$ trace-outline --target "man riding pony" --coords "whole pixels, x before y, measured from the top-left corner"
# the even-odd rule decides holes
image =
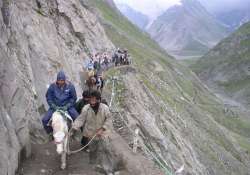
[[[49,109],[43,118],[42,121],[44,128],[49,135],[53,130],[52,128],[48,123],[52,116],[52,115],[55,111],[61,109],[59,110],[67,111],[74,121],[74,119],[76,119],[79,114],[78,113],[74,107],[75,103],[77,99],[76,91],[74,85],[69,82],[66,82],[66,77],[64,72],[60,71],[57,75],[57,79],[56,82],[51,84],[48,89],[46,95],[46,99],[49,106]]]

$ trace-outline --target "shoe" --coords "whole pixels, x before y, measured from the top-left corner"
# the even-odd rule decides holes
[[[48,136],[49,142],[55,141],[54,140],[53,133],[50,133]]]
[[[93,167],[95,171],[103,174],[107,174],[106,173],[104,169],[101,165],[97,164],[98,165],[94,165]]]
[[[88,144],[89,140],[87,137],[83,136],[81,140],[81,146],[84,146]],[[87,146],[86,149],[88,148]]]

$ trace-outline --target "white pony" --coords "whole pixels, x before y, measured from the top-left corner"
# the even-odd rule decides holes
[[[68,135],[69,129],[67,123],[67,119],[71,120],[71,122],[73,122],[72,118],[70,116],[67,112],[59,110],[58,110],[54,112],[52,116],[52,121],[53,135],[56,146],[56,150],[59,155],[61,155],[61,169],[65,169],[66,167],[66,154],[67,154],[69,150],[68,148],[69,134]]]

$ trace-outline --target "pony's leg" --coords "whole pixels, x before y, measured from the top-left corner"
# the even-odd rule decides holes
[[[61,153],[61,169],[65,169],[66,167],[66,151],[63,151],[62,155]]]
[[[63,151],[61,157],[61,169],[65,169],[66,167],[67,156],[68,150],[68,138],[67,133],[63,144]]]
[[[63,149],[63,144],[61,143],[56,145],[56,150],[59,155],[61,155],[62,154],[64,150]]]
[[[69,155],[70,154],[69,145],[69,135],[68,134],[70,133],[67,133],[64,141],[64,149],[67,155],[68,154]]]

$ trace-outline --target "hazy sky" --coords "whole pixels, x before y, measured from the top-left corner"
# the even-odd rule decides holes
[[[250,0],[198,0],[203,3],[204,7],[205,5],[209,11],[219,11],[224,10],[226,11],[234,9],[245,8],[246,6],[250,7]]]
[[[114,0],[116,4],[117,3],[123,3],[127,4],[136,10],[141,12],[146,15],[152,18],[154,18],[156,17],[164,11],[169,7],[178,4],[180,4],[180,0]]]
[[[159,15],[168,8],[173,5],[180,4],[180,1],[182,0],[114,0],[116,4],[117,3],[123,3],[127,4],[136,10],[141,12],[151,17],[151,19],[156,17]],[[199,0],[210,11],[227,10],[232,9],[236,7],[249,5],[250,7],[250,0]]]

